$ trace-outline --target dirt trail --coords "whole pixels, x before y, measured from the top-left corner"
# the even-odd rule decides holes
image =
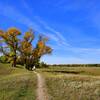
[[[35,72],[36,76],[37,74],[37,79],[38,83],[36,84],[38,84],[37,93],[37,100],[49,100],[48,97],[47,91],[45,87],[45,84],[44,79],[40,73]]]

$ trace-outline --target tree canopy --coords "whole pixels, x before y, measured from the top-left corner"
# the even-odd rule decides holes
[[[34,42],[33,40],[35,39],[35,35],[33,31],[32,30],[31,28],[29,31],[25,32],[22,38],[17,37],[20,35],[22,35],[21,31],[19,29],[15,28],[10,28],[6,31],[2,30],[0,30],[0,38],[1,38],[0,42],[4,44],[2,45],[0,45],[0,52],[2,52],[5,57],[6,57],[7,61],[11,63],[12,65],[12,67],[16,67],[16,64],[19,63],[25,65],[25,68],[29,70],[32,70],[33,66],[34,66],[38,67],[40,62],[40,60],[42,56],[47,54],[51,54],[52,50],[52,48],[51,47],[47,45],[48,38],[42,35],[39,35],[37,43],[35,43],[35,47],[33,47],[32,43]]]

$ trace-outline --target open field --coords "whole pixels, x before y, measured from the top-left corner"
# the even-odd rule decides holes
[[[94,67],[93,68],[89,67],[69,67],[71,68],[67,67],[50,67],[52,68],[45,69],[41,69],[40,73],[41,72],[44,75],[46,84],[47,86],[48,92],[50,96],[50,100],[100,100],[100,68]]]
[[[67,66],[63,67],[58,67],[60,66],[56,67],[51,67],[39,69],[41,72],[48,72],[50,75],[50,73],[54,74],[58,74],[56,75],[61,74],[59,75],[64,74],[62,75],[67,74],[81,75],[89,75],[96,76],[100,76],[100,67],[65,67]]]
[[[45,100],[100,100],[100,67],[58,67],[53,67],[36,69],[36,70],[35,74],[33,71],[28,71],[22,66],[16,66],[19,68],[13,68],[8,65],[10,64],[0,64],[0,100],[37,100],[37,95],[40,99],[38,100],[44,100],[43,97],[43,95],[49,98]],[[39,77],[39,79],[37,82],[37,77]],[[43,93],[41,92],[45,92],[45,94]],[[44,79],[44,83],[43,81]],[[38,88],[38,92],[37,90]],[[45,90],[46,88],[46,92]]]
[[[10,65],[4,64],[0,64],[0,100],[36,100],[36,75],[32,72],[26,71],[25,69],[17,68],[12,68],[8,66]]]

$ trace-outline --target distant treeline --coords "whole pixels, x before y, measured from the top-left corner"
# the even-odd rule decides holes
[[[51,67],[100,67],[100,64],[55,64],[53,65],[48,65]]]

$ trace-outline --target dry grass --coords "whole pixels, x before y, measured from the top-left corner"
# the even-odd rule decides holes
[[[63,74],[72,74],[76,75],[74,74],[83,75],[87,75],[100,76],[100,67],[51,67],[47,68],[44,68],[40,69],[40,71],[45,72],[54,73],[52,74],[57,74],[57,75],[62,73]]]
[[[47,78],[46,76],[46,83],[48,84],[46,84],[48,88],[48,91],[51,96],[51,98],[50,96],[51,100],[99,100],[100,98],[100,80],[94,80],[96,81],[92,80],[89,81],[85,80],[87,81],[80,80],[82,81],[71,79],[73,80],[71,80],[67,78],[67,79],[64,77],[56,78],[58,77],[54,78],[56,77],[52,78],[54,77],[49,77]]]
[[[51,95],[50,98],[50,100],[100,100],[100,68],[94,68],[96,67],[91,68],[85,67],[81,68],[83,67],[78,68],[72,67],[68,68],[62,67],[64,68],[57,67],[56,68],[42,69],[40,70],[43,72],[41,72],[44,76],[45,78],[48,91],[49,95]]]

